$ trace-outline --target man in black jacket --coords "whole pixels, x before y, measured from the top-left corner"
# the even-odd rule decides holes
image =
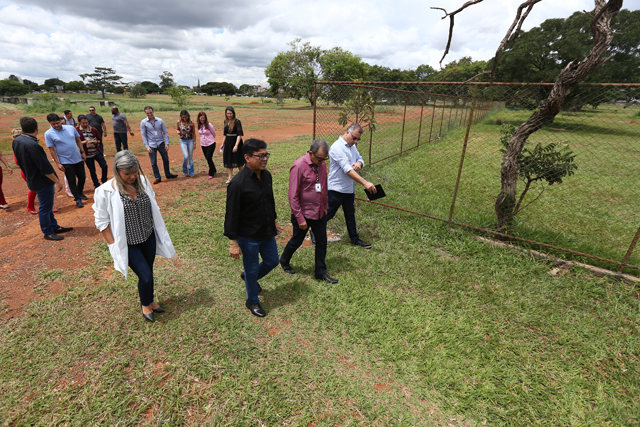
[[[279,258],[275,236],[280,230],[276,223],[276,214],[271,175],[266,166],[270,155],[266,152],[267,145],[263,140],[250,139],[244,142],[243,152],[246,165],[231,181],[227,189],[227,196],[224,235],[230,239],[230,256],[235,259],[243,258],[244,272],[240,275],[245,281],[247,295],[246,306],[254,316],[263,317],[267,315],[260,305],[258,294],[262,290],[257,280],[265,276],[279,264]],[[262,258],[262,262],[259,261],[259,254]]]
[[[12,147],[19,166],[25,175],[29,189],[36,192],[39,203],[39,209],[38,213],[41,229],[46,240],[64,240],[60,233],[71,231],[71,227],[62,227],[58,225],[53,212],[53,207],[55,192],[62,190],[62,186],[42,147],[38,142],[38,125],[36,120],[30,117],[21,117],[20,122],[23,133],[14,139]]]

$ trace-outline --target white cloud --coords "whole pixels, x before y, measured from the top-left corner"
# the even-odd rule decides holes
[[[365,62],[395,68],[410,69],[424,63],[436,67],[446,45],[449,22],[441,19],[442,11],[429,9],[433,6],[446,7],[451,12],[465,1],[432,0],[420,2],[401,0],[395,2],[354,0],[348,4],[337,0],[302,2],[290,0],[272,0],[260,3],[244,0],[232,2],[196,0],[186,4],[167,0],[157,0],[151,3],[138,0],[114,0],[103,5],[72,1],[54,3],[42,0],[21,0],[10,3],[0,0],[0,79],[13,74],[39,82],[51,77],[58,77],[65,81],[78,80],[80,73],[91,72],[95,66],[112,67],[126,81],[159,81],[158,75],[165,70],[172,72],[179,83],[189,85],[211,81],[229,81],[236,84],[264,82],[264,69],[278,52],[289,50],[287,43],[297,37],[323,48],[340,47],[361,56]],[[458,15],[451,50],[445,62],[469,55],[478,60],[491,58],[514,17],[519,2],[511,0],[486,0]],[[575,11],[593,9],[593,0],[567,0],[560,2],[545,0],[534,7],[524,28],[528,29],[549,18],[567,17]],[[627,2],[626,8],[638,9],[640,5]]]

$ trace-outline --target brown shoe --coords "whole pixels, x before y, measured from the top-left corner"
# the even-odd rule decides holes
[[[160,178],[156,179],[153,183],[154,185],[160,183],[161,181],[161,179]]]

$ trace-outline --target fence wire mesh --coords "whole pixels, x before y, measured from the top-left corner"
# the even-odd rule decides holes
[[[493,83],[317,82],[314,116],[314,137],[334,141],[350,123],[358,121],[366,130],[358,146],[359,152],[382,180],[387,194],[385,204],[460,225],[491,232],[496,226],[495,201],[501,189],[502,144],[515,129],[528,119],[551,92],[552,84]],[[562,110],[555,118],[529,137],[519,161],[520,171],[516,200],[527,190],[519,204],[516,219],[507,229],[506,237],[556,249],[612,264],[620,271],[640,271],[640,255],[635,247],[640,235],[639,193],[640,133],[640,85],[585,84],[573,87],[564,101]],[[385,161],[417,149],[418,156],[405,155],[400,161],[409,165],[416,156],[424,178],[421,182],[409,182],[391,170],[393,162]],[[407,201],[417,185],[424,186],[428,200]]]

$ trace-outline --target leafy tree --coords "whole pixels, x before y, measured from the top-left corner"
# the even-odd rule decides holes
[[[37,90],[35,89],[39,86],[38,83],[36,83],[27,79],[23,79],[23,81],[22,83],[29,87],[30,91]]]
[[[382,66],[365,64],[366,68],[367,80],[372,81],[391,81],[389,82],[413,81],[417,81],[416,73],[412,70],[390,69],[392,68]]]
[[[163,71],[163,73],[159,76],[161,81],[160,82],[160,86],[162,90],[167,91],[171,87],[175,86],[176,84],[174,80],[173,75],[171,72],[167,71]]]
[[[24,95],[29,93],[30,91],[29,87],[14,80],[10,80],[0,80],[0,95],[5,96],[19,96]]]
[[[244,95],[253,95],[254,93],[254,86],[252,85],[247,84],[243,84],[239,87],[238,92]]]
[[[319,80],[346,81],[359,78],[363,78],[366,74],[366,65],[362,62],[360,57],[338,47],[326,50],[313,46],[309,42],[302,43],[300,37],[289,43],[290,51],[280,53],[274,58],[265,71],[271,91],[275,95],[282,91],[285,96],[298,99],[304,96],[313,106],[314,102],[314,83]],[[332,93],[323,95],[332,98]]]
[[[84,82],[80,81],[72,81],[64,85],[65,92],[66,91],[82,91],[86,90],[86,86]]]
[[[134,98],[142,98],[146,97],[147,91],[145,87],[141,82],[137,84],[130,87],[129,97]]]
[[[15,81],[20,82],[20,78],[12,74],[8,77],[8,80],[12,80]]]
[[[357,87],[352,91],[353,97],[345,101],[343,110],[339,115],[338,121],[340,125],[344,127],[353,123],[359,123],[364,128],[368,127],[371,131],[375,130],[377,122],[374,117],[375,104],[372,96],[367,88]],[[362,79],[356,79],[355,82],[362,81]]]
[[[521,208],[522,201],[533,183],[545,181],[549,186],[555,184],[561,184],[564,177],[573,175],[578,166],[574,162],[576,155],[565,145],[560,145],[555,143],[551,143],[545,146],[538,142],[531,150],[529,147],[529,141],[526,141],[522,151],[517,158],[519,168],[518,177],[526,184],[518,199],[513,212],[514,217],[522,210],[538,199],[544,191],[544,186],[539,194],[532,202]],[[504,148],[499,151],[504,155],[511,139],[516,129],[513,125],[505,124],[502,128],[500,141]]]
[[[123,86],[117,86],[113,88],[113,93],[118,94],[124,94],[125,92],[125,87]]]
[[[173,86],[168,89],[168,93],[172,99],[178,106],[181,109],[188,104],[188,101],[192,94],[191,90],[185,86]]]
[[[43,85],[53,89],[57,86],[63,86],[63,88],[65,84],[66,83],[58,78],[51,78],[45,80]]]
[[[426,64],[421,64],[423,65],[418,66],[415,71],[415,75],[418,80],[425,81],[432,81],[432,76],[436,75],[436,70],[432,67],[431,66]]]
[[[160,86],[157,84],[153,82],[149,81],[144,81],[139,84],[146,90],[145,94],[149,93],[160,92],[161,90]]]
[[[231,83],[223,82],[209,82],[206,84],[201,86],[200,89],[201,91],[210,95],[232,95],[236,94],[238,90],[235,85]]]
[[[118,83],[122,78],[114,73],[117,73],[111,68],[99,67],[95,67],[93,73],[81,74],[80,73],[80,77],[84,80],[88,80],[87,84],[89,87],[102,92],[102,98],[105,99],[105,90],[110,87]]]

